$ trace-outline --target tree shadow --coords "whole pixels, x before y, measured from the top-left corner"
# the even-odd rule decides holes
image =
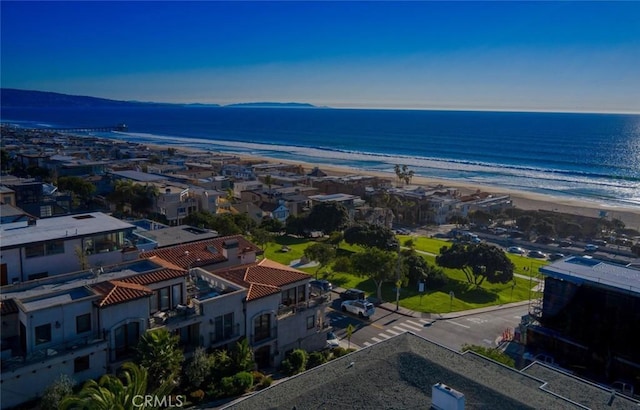
[[[486,304],[494,302],[499,299],[499,295],[494,291],[475,286],[465,282],[450,280],[447,285],[439,291],[448,293],[453,292],[455,298],[467,303],[480,304]]]

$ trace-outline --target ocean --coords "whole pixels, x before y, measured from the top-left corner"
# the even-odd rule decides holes
[[[0,121],[30,128],[95,127],[126,123],[128,132],[96,133],[92,135],[138,142],[194,147],[214,151],[257,155],[276,159],[297,160],[322,165],[330,164],[364,170],[382,171],[394,176],[394,164],[407,165],[418,175],[463,183],[493,186],[553,195],[640,210],[640,115],[612,114],[449,111],[306,108],[252,108],[238,107],[150,106],[118,108],[3,108]]]

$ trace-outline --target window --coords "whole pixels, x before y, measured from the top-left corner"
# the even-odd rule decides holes
[[[306,320],[307,322],[307,329],[311,329],[314,328],[315,324],[315,315],[311,315],[313,316],[308,316]]]
[[[154,313],[158,311],[158,298],[159,298],[158,294],[159,293],[154,291],[153,294],[150,299],[150,313]]]
[[[91,315],[89,312],[88,314],[84,314],[76,317],[76,331],[78,334],[90,331],[91,329]]]
[[[42,325],[35,327],[35,343],[36,345],[50,342],[52,337],[51,332],[51,324],[44,324],[46,325]]]
[[[170,306],[169,295],[169,288],[167,287],[165,288],[159,289],[158,294],[159,292],[159,307],[161,311],[169,310]]]
[[[179,304],[182,302],[182,288],[181,284],[177,284],[172,286],[172,308],[174,308]]]
[[[233,332],[234,322],[233,324],[234,314],[229,312],[228,314],[217,316],[215,319],[215,330],[212,336],[212,342],[216,342],[229,339],[233,337]]]
[[[306,300],[306,285],[301,285],[297,287],[298,297],[298,302],[301,302]]]
[[[295,304],[296,300],[295,295],[295,288],[290,288],[292,289],[283,290],[282,293],[282,301],[281,303],[286,306],[289,306]]]
[[[45,255],[45,251],[44,244],[34,244],[30,245],[25,246],[25,257],[28,258],[38,257],[43,256]]]
[[[90,357],[91,356],[87,355],[85,356],[81,356],[74,359],[74,373],[78,373],[89,369],[90,367]]]
[[[33,280],[40,279],[48,277],[48,272],[41,272],[37,273],[28,275],[28,279],[29,281]]]
[[[255,319],[254,324],[254,337],[256,342],[266,339],[270,338],[270,327],[271,315],[267,313],[262,315]]]
[[[49,205],[45,206],[40,206],[40,217],[48,217],[52,216],[52,207]]]
[[[140,330],[140,324],[137,322],[132,322],[116,328],[114,333],[115,343],[115,353],[116,359],[119,359],[127,357],[134,353],[139,340]]]
[[[46,255],[62,254],[65,252],[64,247],[64,241],[59,240],[61,241],[53,241],[46,243],[45,247],[46,249]]]

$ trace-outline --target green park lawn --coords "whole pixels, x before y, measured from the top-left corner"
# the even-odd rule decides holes
[[[477,288],[467,283],[463,272],[452,269],[443,269],[450,280],[446,286],[438,290],[428,289],[422,294],[414,287],[402,287],[400,291],[400,305],[410,310],[433,313],[444,313],[471,309],[527,300],[540,295],[530,289],[536,285],[537,269],[549,262],[546,261],[508,254],[515,266],[515,274],[529,277],[532,271],[534,279],[515,277],[515,287],[512,282],[505,284],[491,284],[485,281],[481,286]],[[313,240],[285,236],[277,238],[275,243],[270,243],[265,250],[265,257],[286,265],[301,258],[306,247],[312,244]],[[370,296],[376,297],[376,288],[372,280],[352,274],[329,272],[328,278],[335,286],[343,288],[358,288],[364,290]],[[419,237],[413,237],[414,247],[431,264],[435,264],[435,256],[442,246],[450,246],[450,242],[438,239]],[[385,283],[382,287],[382,296],[384,301],[395,302],[396,298],[395,283]],[[358,251],[358,247],[341,243],[338,253],[345,254]],[[312,275],[316,274],[317,267],[299,269]],[[409,236],[398,236],[402,245]],[[287,252],[280,251],[284,245],[288,248]],[[320,275],[324,275],[326,267]],[[454,298],[450,297],[452,291]]]

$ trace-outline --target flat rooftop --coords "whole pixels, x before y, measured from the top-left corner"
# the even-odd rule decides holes
[[[25,221],[0,225],[1,245],[1,250],[33,243],[43,242],[51,240],[68,239],[96,234],[112,232],[135,228],[135,226],[100,212],[94,212],[83,214],[62,216],[35,220],[35,224],[30,225]]]
[[[551,264],[540,268],[540,272],[547,276],[567,281],[578,285],[587,284],[609,288],[634,294],[640,295],[640,270],[634,269],[620,265],[609,263],[592,258],[583,256],[575,256]]]
[[[220,236],[217,231],[199,228],[186,225],[180,225],[182,226],[171,227],[160,229],[145,231],[136,230],[136,234],[152,240],[158,244],[158,248],[160,248],[202,240],[215,238]]]

